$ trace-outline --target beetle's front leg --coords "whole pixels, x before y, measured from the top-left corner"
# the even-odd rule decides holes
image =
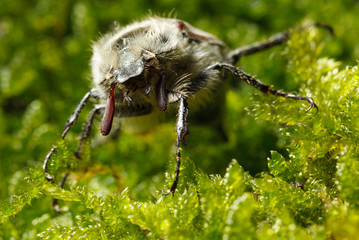
[[[179,107],[177,120],[176,125],[176,131],[177,135],[176,142],[176,164],[175,177],[173,183],[171,187],[167,192],[163,192],[164,195],[167,195],[171,193],[174,195],[178,182],[179,175],[181,162],[181,149],[180,147],[181,143],[185,145],[186,144],[185,139],[186,135],[189,133],[188,128],[188,112],[189,112],[187,100],[182,96],[181,96],[179,100]]]
[[[66,136],[71,127],[75,124],[81,112],[91,97],[94,97],[93,94],[95,90],[91,89],[90,91],[86,93],[72,114],[65,125],[65,127],[62,133],[63,140]],[[45,172],[45,176],[48,181],[52,181],[54,177],[49,174],[47,165],[49,160],[54,152],[55,152],[57,147],[53,146],[50,150],[48,154],[46,156],[43,165],[43,169]]]
[[[221,71],[223,70],[228,72],[234,76],[239,78],[241,80],[252,86],[263,93],[267,94],[271,94],[275,96],[278,96],[291,99],[305,101],[309,103],[309,108],[305,111],[307,112],[314,107],[318,112],[318,107],[312,98],[293,94],[278,90],[272,89],[272,86],[264,84],[258,80],[251,76],[247,74],[238,68],[230,64],[226,63],[216,63],[211,65],[201,72],[197,77],[192,80],[192,84],[200,86],[205,86],[207,83],[208,75],[213,73],[214,70]]]
[[[74,155],[77,159],[81,159],[81,157],[82,147],[85,140],[90,136],[91,130],[93,124],[94,118],[102,112],[104,111],[104,107],[105,106],[101,105],[92,109],[88,116],[85,124],[82,130],[82,131],[78,145],[77,149]],[[69,175],[69,173],[64,173],[66,174],[63,174],[62,178],[59,184],[57,185],[62,189]],[[53,198],[53,207],[56,212],[60,212],[62,211],[58,203],[58,199]],[[47,175],[49,175],[48,172]]]
[[[89,114],[87,118],[86,122],[83,128],[77,149],[74,155],[77,159],[81,159],[82,146],[84,141],[90,136],[91,130],[93,123],[94,118],[102,112],[104,111],[104,107],[103,105],[99,105],[94,108],[93,109]],[[57,147],[53,146],[45,158],[44,165],[43,163],[43,168],[45,172],[45,176],[47,180],[52,182],[54,181],[54,177],[48,173],[48,169],[47,165],[49,160],[54,152],[55,152]],[[61,188],[63,188],[69,174],[70,173],[64,173],[61,180],[58,186]],[[53,209],[57,212],[61,212],[61,209],[58,203],[58,199],[53,198]],[[78,116],[79,112],[75,111],[71,117],[70,116],[70,120],[74,114]],[[80,106],[83,101],[78,105]],[[79,107],[75,108],[79,110]]]
[[[246,56],[249,55],[266,50],[271,48],[285,43],[290,37],[292,33],[292,31],[283,31],[285,32],[278,33],[266,40],[254,43],[250,45],[241,47],[233,50],[225,57],[225,62],[235,65],[239,61],[242,56]],[[318,22],[314,23],[313,23],[298,27],[297,26],[297,30],[301,31],[301,30],[310,28],[311,27],[316,27],[325,29],[332,35],[334,35],[334,31],[332,27],[326,24]]]
[[[64,129],[62,133],[62,138],[64,139],[67,133],[70,129],[76,122],[81,112],[90,98],[93,97],[94,89],[91,89],[90,91],[86,93],[74,111],[70,117],[67,121],[65,125]]]
[[[286,42],[290,36],[289,32],[285,31],[287,32],[282,32],[275,35],[264,41],[254,43],[250,45],[241,47],[231,51],[225,58],[225,62],[235,65],[239,60],[242,56],[250,55],[259,52],[266,50],[275,46],[280,45]]]

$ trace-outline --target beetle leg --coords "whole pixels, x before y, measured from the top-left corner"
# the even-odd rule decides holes
[[[90,91],[85,94],[83,98],[77,106],[76,108],[70,117],[67,121],[65,125],[64,129],[62,133],[62,138],[64,139],[67,133],[70,129],[76,122],[81,112],[90,98],[93,97],[94,89],[91,89]]]
[[[283,32],[275,35],[264,41],[258,42],[255,43],[250,45],[241,47],[231,51],[225,58],[225,61],[234,65],[238,62],[241,56],[243,56],[253,54],[273,47],[284,43],[288,40],[290,34],[287,32]]]
[[[74,111],[70,117],[67,121],[65,125],[65,127],[62,133],[62,138],[64,139],[66,136],[71,127],[75,124],[82,110],[83,109],[90,98],[93,97],[94,89],[91,89],[90,91],[86,93]],[[43,165],[43,169],[45,172],[45,176],[48,181],[52,181],[54,177],[47,173],[47,164],[52,155],[55,151],[56,150],[56,146],[53,146],[50,150],[48,154],[46,156]]]
[[[80,154],[82,149],[82,145],[85,140],[90,136],[91,130],[93,123],[94,118],[105,110],[105,106],[104,105],[100,105],[95,107],[91,110],[91,111],[88,116],[85,124],[81,133],[81,136],[79,142],[78,147],[74,155],[79,159],[81,158]]]
[[[239,60],[241,56],[249,55],[262,51],[266,50],[273,47],[284,43],[289,39],[291,35],[291,31],[286,31],[274,35],[268,39],[263,41],[257,42],[250,45],[241,47],[237,49],[231,51],[225,58],[225,62],[235,65]],[[301,30],[310,28],[311,27],[317,27],[326,29],[332,35],[334,35],[334,31],[332,27],[328,25],[321,23],[317,22],[315,23],[309,24],[305,26],[303,26],[297,27],[297,30]]]
[[[57,146],[54,145],[50,150],[46,156],[43,164],[43,169],[45,173],[45,178],[49,181],[53,181],[54,177],[49,174],[48,172],[47,165],[48,161],[51,157],[52,155],[56,150]]]
[[[88,116],[85,124],[82,131],[78,146],[76,151],[74,155],[77,159],[81,159],[81,152],[83,143],[90,135],[94,117],[104,111],[105,108],[103,104],[92,109]],[[47,163],[56,149],[56,146],[53,146],[49,152],[46,156],[44,161],[43,168],[45,172],[45,176],[48,181],[54,181],[54,177],[48,173]],[[62,177],[62,179],[58,186],[62,188],[66,181],[69,174],[70,173],[65,173]],[[53,199],[53,207],[56,212],[61,212],[57,199]]]
[[[59,213],[63,211],[62,210],[59,205],[58,203],[58,199],[54,198],[53,197],[52,205],[54,210]],[[63,188],[64,185],[66,181],[69,174],[70,173],[67,173],[63,174],[61,182],[58,185],[58,187]]]
[[[207,84],[206,79],[209,78],[209,74],[213,73],[214,70],[224,70],[239,78],[241,80],[254,87],[260,91],[264,93],[269,93],[273,95],[297,100],[301,100],[309,102],[309,108],[305,111],[308,111],[315,106],[318,112],[318,108],[314,101],[311,98],[284,92],[282,91],[270,89],[272,88],[272,86],[264,84],[244,72],[236,67],[230,64],[226,63],[217,63],[208,67],[200,73],[197,77],[192,80],[192,84],[200,85],[201,86]]]
[[[176,124],[176,131],[177,135],[176,142],[176,164],[175,177],[172,185],[170,189],[166,192],[161,191],[164,195],[168,195],[172,193],[172,195],[174,195],[178,182],[180,169],[181,161],[181,147],[180,149],[181,141],[184,145],[186,144],[185,139],[186,135],[189,133],[188,128],[188,105],[187,100],[183,97],[181,97],[179,101],[179,105],[178,116]]]

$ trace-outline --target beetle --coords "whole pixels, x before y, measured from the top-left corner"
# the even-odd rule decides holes
[[[186,144],[185,139],[188,134],[188,121],[190,107],[199,102],[208,103],[216,97],[226,79],[223,74],[223,71],[254,87],[264,93],[292,99],[305,101],[309,103],[308,111],[313,108],[319,109],[312,98],[272,89],[272,86],[266,85],[235,66],[240,57],[262,51],[286,42],[290,36],[289,31],[276,34],[267,40],[233,50],[229,49],[221,40],[211,34],[194,27],[188,23],[178,19],[155,17],[150,17],[142,21],[133,23],[125,27],[117,29],[106,34],[93,44],[93,52],[91,63],[93,86],[84,96],[68,120],[62,133],[62,138],[65,138],[69,130],[76,122],[79,115],[91,97],[97,99],[100,104],[96,105],[89,114],[83,129],[75,156],[79,157],[82,144],[89,136],[94,118],[98,115],[102,115],[100,131],[102,135],[108,135],[111,131],[114,117],[122,119],[124,125],[136,119],[139,128],[143,116],[151,115],[156,118],[163,114],[171,107],[177,108],[177,118],[175,130],[177,135],[176,142],[176,167],[173,183],[168,191],[162,193],[166,195],[174,194],[177,187],[181,161],[181,145]],[[48,173],[47,163],[56,148],[55,145],[46,156],[43,166],[48,180],[53,181],[54,177]],[[67,174],[65,174],[60,184],[61,187],[66,180]],[[314,24],[318,26],[329,28],[321,24]],[[210,98],[205,96],[212,94]]]

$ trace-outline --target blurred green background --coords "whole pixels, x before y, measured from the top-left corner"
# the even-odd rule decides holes
[[[67,119],[84,94],[90,89],[90,75],[88,63],[91,56],[91,43],[113,26],[115,21],[125,25],[135,20],[139,20],[150,14],[164,16],[174,16],[217,36],[233,48],[249,44],[267,38],[273,34],[299,25],[305,20],[319,21],[331,25],[335,31],[335,38],[323,32],[323,38],[326,43],[323,54],[341,61],[348,65],[356,65],[359,58],[359,2],[354,0],[331,1],[321,0],[277,0],[267,1],[263,0],[241,1],[189,0],[175,1],[171,0],[153,1],[136,0],[120,1],[80,1],[24,0],[20,1],[2,0],[0,14],[0,202],[16,192],[16,188],[26,175],[26,170],[31,167],[41,167],[44,158],[51,146],[59,141],[62,129]],[[184,148],[183,157],[192,159],[206,173],[222,173],[233,157],[248,171],[253,175],[266,170],[266,158],[271,150],[277,150],[285,155],[284,140],[277,132],[280,126],[273,126],[249,116],[245,108],[251,105],[250,96],[255,90],[242,84],[235,89],[236,97],[230,95],[234,92],[229,93],[224,125],[229,138],[228,142],[222,141],[218,132],[205,126],[196,125],[190,126],[190,134],[187,138],[188,146]],[[86,174],[78,174],[77,178],[86,178],[82,184],[90,183],[90,187],[96,190],[96,181],[106,182],[120,191],[129,186],[132,198],[140,200],[151,199],[151,192],[163,189],[164,172],[169,166],[169,161],[174,161],[174,151],[175,135],[173,131],[175,120],[155,128],[153,132],[139,135],[121,134],[116,141],[111,141],[93,150],[92,159],[95,171],[104,173],[89,178]],[[278,47],[266,52],[243,58],[239,65],[242,69],[278,89],[294,90],[298,87],[286,71],[286,59],[282,53],[285,47]],[[67,143],[70,149],[76,149],[76,140],[81,131],[81,124],[91,108],[89,104],[68,136]],[[34,203],[34,207],[26,213],[37,217],[41,211],[49,211],[52,199],[43,199]],[[117,179],[113,178],[109,169],[116,173]]]

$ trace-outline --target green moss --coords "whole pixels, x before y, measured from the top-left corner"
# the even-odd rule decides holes
[[[3,17],[0,23],[0,139],[0,239],[270,239],[355,239],[359,234],[359,165],[358,161],[359,125],[359,71],[354,59],[358,57],[358,36],[355,27],[359,21],[356,2],[295,1],[225,1],[220,5],[214,1],[182,1],[177,10],[177,16],[217,35],[233,46],[253,42],[290,26],[308,24],[307,17],[333,25],[336,31],[335,38],[323,29],[311,28],[304,30],[293,29],[293,34],[285,47],[241,59],[241,68],[278,89],[289,89],[299,94],[312,97],[320,109],[307,111],[308,103],[261,94],[248,86],[234,87],[227,92],[224,121],[229,141],[220,141],[218,132],[205,126],[190,126],[191,133],[187,138],[189,146],[183,147],[180,179],[175,196],[163,196],[161,192],[171,186],[175,168],[174,121],[155,128],[153,132],[140,135],[121,133],[119,138],[92,149],[89,142],[84,143],[81,162],[73,157],[82,123],[89,110],[85,108],[76,125],[69,133],[65,141],[59,141],[61,128],[77,102],[88,89],[87,77],[89,72],[86,63],[90,57],[90,40],[96,39],[99,31],[105,32],[113,20],[120,20],[123,24],[147,14],[149,7],[155,12],[170,12],[173,1],[157,3],[139,0],[123,4],[107,1],[65,1],[61,2],[47,1],[17,3],[5,0],[0,11]],[[45,181],[41,163],[54,142],[58,146],[48,164],[48,172],[56,177],[54,183]],[[57,186],[62,176],[69,168],[72,172],[63,190]],[[58,199],[63,212],[55,213],[51,207],[53,198]]]

